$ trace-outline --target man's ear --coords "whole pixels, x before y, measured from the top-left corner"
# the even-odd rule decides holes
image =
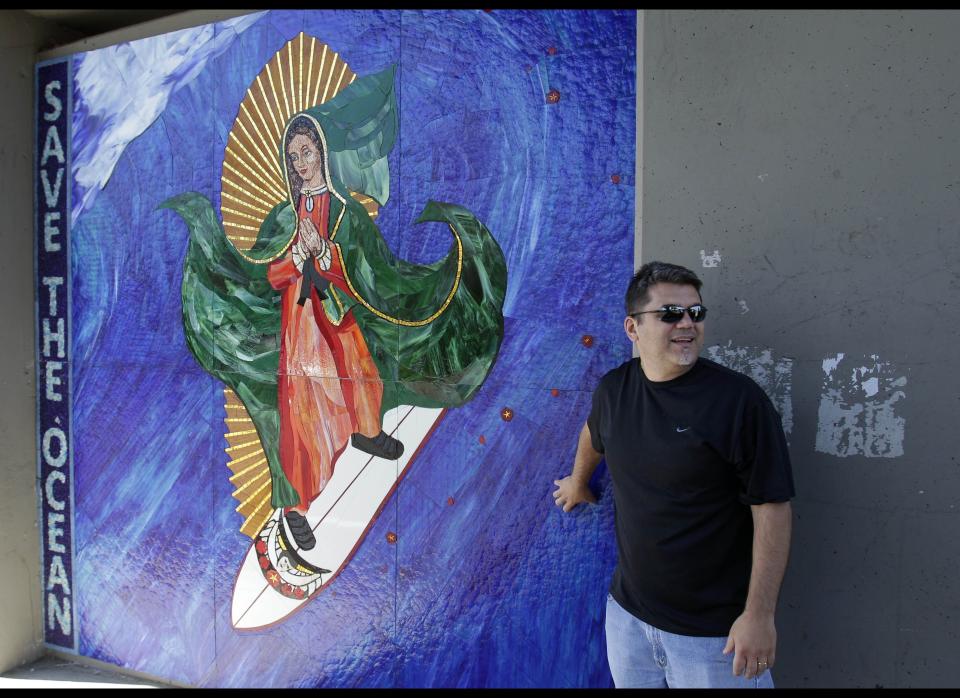
[[[634,317],[627,315],[624,320],[624,329],[629,339],[633,342],[637,341],[636,326],[637,321]]]

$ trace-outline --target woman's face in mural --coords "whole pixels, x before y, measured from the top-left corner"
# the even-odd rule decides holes
[[[288,154],[292,167],[303,180],[303,187],[308,188],[318,187],[325,184],[322,169],[320,152],[313,140],[304,134],[297,134],[292,138],[288,148]]]

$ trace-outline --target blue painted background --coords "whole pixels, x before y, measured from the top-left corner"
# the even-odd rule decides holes
[[[602,468],[595,479],[601,503],[564,516],[552,503],[553,480],[568,473],[597,378],[631,355],[621,326],[623,292],[632,270],[635,136],[635,12],[446,11],[444,12],[324,11],[266,13],[172,97],[159,118],[125,149],[108,184],[72,226],[76,592],[80,654],[183,683],[208,686],[611,686],[603,643],[603,605],[616,554],[609,482]],[[442,224],[411,225],[429,198],[468,207],[494,233],[508,260],[504,342],[496,365],[474,401],[447,414],[353,559],[332,585],[289,620],[267,631],[241,634],[230,627],[231,586],[251,539],[240,534],[224,451],[222,386],[199,368],[185,346],[180,315],[180,281],[188,234],[182,220],[157,204],[187,190],[202,192],[219,207],[219,175],[226,138],[247,85],[274,53],[301,30],[327,43],[361,76],[398,62],[399,142],[391,157],[391,199],[376,221],[392,248],[411,261],[432,261],[446,253],[450,235]],[[80,120],[75,143],[101,126]],[[514,409],[514,420],[501,420],[502,407]],[[545,99],[551,88],[561,93],[555,105]]]

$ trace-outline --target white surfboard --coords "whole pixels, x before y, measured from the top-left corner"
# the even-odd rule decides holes
[[[372,456],[349,445],[337,460],[332,478],[311,505],[306,516],[316,539],[316,546],[307,552],[291,545],[292,536],[283,536],[281,510],[277,509],[246,554],[236,578],[232,600],[231,619],[233,628],[243,630],[260,629],[284,620],[330,584],[351,559],[425,442],[446,410],[404,406],[386,412],[383,425],[398,425],[389,433],[404,444],[404,452],[399,460],[393,461]]]

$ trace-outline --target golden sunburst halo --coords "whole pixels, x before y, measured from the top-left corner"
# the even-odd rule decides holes
[[[224,420],[226,427],[225,437],[229,445],[225,450],[229,460],[226,464],[233,474],[229,479],[235,488],[232,496],[241,502],[235,510],[245,518],[240,531],[251,538],[258,534],[273,512],[271,504],[272,484],[268,462],[261,442],[247,410],[233,390],[225,387],[224,396],[226,416]]]

